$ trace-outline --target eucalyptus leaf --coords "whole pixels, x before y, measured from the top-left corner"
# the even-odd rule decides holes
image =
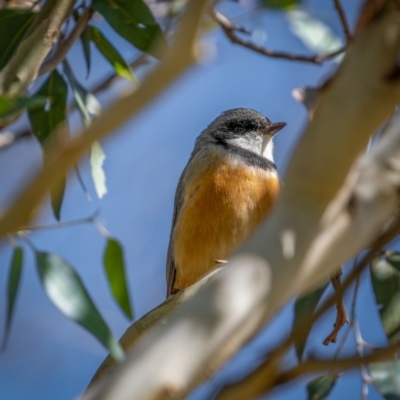
[[[103,262],[111,291],[115,299],[128,318],[132,319],[133,315],[130,302],[127,282],[125,270],[125,266],[123,250],[119,242],[112,238],[108,238],[103,257]]]
[[[293,329],[297,328],[297,326],[303,322],[305,318],[311,315],[315,310],[327,286],[327,283],[321,287],[305,295],[299,297],[296,301],[294,308],[294,316]],[[307,331],[302,333],[301,337],[299,337],[295,343],[295,348],[297,356],[299,361],[301,361],[304,350],[306,344],[307,338],[312,327]]]
[[[160,27],[146,4],[143,0],[93,0],[93,8],[106,19],[113,29],[137,48],[150,54],[156,56],[154,52],[154,44],[158,42],[165,47],[166,43]]]
[[[0,70],[5,66],[16,49],[20,41],[32,22],[36,14],[30,11],[13,9],[1,9],[0,12]]]
[[[90,154],[90,162],[92,177],[97,195],[100,199],[107,193],[106,180],[105,171],[104,173],[103,164],[105,159],[105,155],[98,141],[94,141],[91,147]]]
[[[397,342],[399,338],[400,328],[400,271],[396,270],[389,262],[382,258],[373,261],[370,271],[373,289],[377,305],[379,306],[379,312],[382,323],[387,336],[390,342]]]
[[[302,2],[299,0],[261,0],[261,5],[268,8],[279,9],[285,9],[293,7],[297,5]]]
[[[35,95],[46,97],[46,102],[42,105],[28,111],[28,113],[32,128],[34,134],[42,145],[45,160],[46,162],[46,145],[50,138],[57,132],[57,128],[63,124],[67,127],[67,98],[68,90],[67,85],[62,77],[55,69]],[[54,214],[57,220],[59,220],[66,183],[66,176],[51,189],[51,202]],[[66,128],[63,134],[68,134]]]
[[[5,326],[3,342],[2,349],[4,350],[6,348],[8,340],[14,313],[15,304],[19,288],[20,280],[22,271],[23,263],[23,247],[18,247],[14,249],[14,250],[9,271],[7,287],[7,310]]]
[[[385,399],[390,400],[400,400],[400,360],[395,361],[391,361],[374,363],[369,364],[368,368],[374,384],[375,386]]]
[[[89,75],[91,66],[91,58],[90,37],[90,31],[87,25],[80,36],[80,40],[81,42],[85,60],[87,71],[86,79]],[[81,15],[76,9],[73,13],[73,16],[76,22],[78,21]]]
[[[100,30],[92,26],[91,25],[90,30],[91,39],[98,49],[102,54],[109,62],[113,67],[116,73],[122,77],[134,83],[136,82],[136,78],[134,77],[133,72],[130,66],[121,55],[108,39],[104,36]]]
[[[82,326],[96,337],[110,352],[114,359],[121,361],[125,358],[122,348],[115,340],[110,330],[91,299],[81,279],[68,262],[55,254],[43,252],[36,252],[36,264],[42,285],[47,295],[56,307],[69,318],[73,320]]]
[[[0,96],[0,119],[6,118],[11,116],[21,111],[26,108],[34,109],[37,107],[44,106],[46,103],[46,97],[42,96],[34,96],[30,97],[22,96],[18,97]]]
[[[398,271],[400,271],[400,253],[391,251],[386,251],[385,256],[386,261],[393,267]]]
[[[322,400],[327,398],[333,389],[340,375],[334,374],[328,374],[317,378],[309,382],[307,386],[308,400]]]
[[[288,11],[287,16],[290,28],[295,35],[304,43],[304,45],[314,52],[319,53],[330,53],[339,50],[343,45],[343,41],[333,32],[331,28],[321,21],[315,18],[306,12],[305,11],[296,9],[294,10]],[[333,59],[337,62],[341,61],[343,55],[340,55]]]

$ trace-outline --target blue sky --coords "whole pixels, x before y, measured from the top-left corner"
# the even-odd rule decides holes
[[[70,175],[62,215],[64,221],[85,217],[101,206],[100,219],[112,235],[123,243],[128,270],[129,287],[132,294],[135,316],[139,317],[164,300],[165,292],[165,260],[176,184],[191,152],[195,138],[206,125],[222,111],[237,107],[255,108],[273,121],[285,121],[289,125],[277,136],[275,154],[280,175],[306,122],[306,110],[290,95],[293,89],[302,86],[315,86],[335,69],[331,62],[322,66],[267,58],[230,44],[219,30],[214,30],[203,41],[211,50],[211,55],[192,68],[161,96],[141,113],[118,130],[115,136],[101,143],[106,154],[105,167],[108,192],[101,201],[96,200],[86,156],[79,165],[94,200],[87,201],[74,175]],[[0,398],[10,400],[68,400],[82,392],[106,354],[101,345],[81,327],[65,318],[50,302],[42,290],[37,277],[32,253],[27,249],[20,294],[8,348],[0,357]],[[118,338],[129,324],[111,298],[102,269],[102,256],[105,240],[91,225],[34,233],[30,237],[38,249],[54,252],[66,258],[78,271],[96,304]],[[209,399],[216,388],[249,370],[260,355],[277,343],[290,328],[292,312],[288,306],[274,322],[208,384],[202,386],[192,395],[192,399]],[[26,139],[0,152],[1,207],[10,201],[22,182],[26,181],[41,164],[40,148],[34,139]],[[284,13],[266,11],[254,14],[246,12],[237,21],[266,34],[265,46],[304,54],[310,51],[290,32]],[[383,333],[378,320],[368,280],[364,279],[358,303],[358,313],[364,338],[375,344],[384,344]],[[113,71],[93,48],[92,73],[87,81],[80,45],[76,44],[68,58],[81,82],[90,87]],[[306,1],[304,5],[341,37],[340,25],[331,0]],[[321,342],[332,326],[334,315],[332,310],[311,334],[308,347],[318,355],[326,356],[334,352],[336,346],[324,347]],[[360,389],[358,372],[341,379],[331,398],[358,398]],[[11,252],[10,246],[4,240],[0,248],[0,296],[5,296],[5,283]],[[134,58],[136,52],[129,44],[112,32],[105,22],[97,21],[97,25],[117,43],[119,50],[129,60]],[[304,384],[300,384],[274,392],[269,399],[306,398]],[[131,84],[120,80],[107,94],[99,96],[104,106]],[[359,1],[346,1],[346,10],[351,21],[355,19]],[[53,222],[47,203],[40,216],[40,222]],[[243,13],[232,3],[224,8],[232,15]],[[0,306],[0,330],[3,326],[5,308]],[[79,119],[75,114],[71,124],[76,130],[79,126]],[[371,388],[369,399],[380,399],[379,395]],[[288,363],[293,362],[293,354],[289,354]]]

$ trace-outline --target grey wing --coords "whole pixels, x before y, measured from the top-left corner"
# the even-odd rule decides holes
[[[176,222],[182,207],[184,198],[183,193],[185,175],[186,167],[181,176],[177,186],[174,203],[174,209],[170,237],[166,263],[167,294],[167,298],[171,294],[175,281],[176,273],[176,269],[173,251],[173,233]]]

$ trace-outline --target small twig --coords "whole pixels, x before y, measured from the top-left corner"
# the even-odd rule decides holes
[[[46,61],[42,65],[39,70],[38,74],[39,76],[52,71],[57,67],[57,65],[63,61],[66,55],[74,43],[80,36],[83,32],[89,21],[94,14],[94,10],[88,7],[82,14],[76,23],[73,29],[68,37],[61,42],[59,44],[55,53]]]
[[[308,62],[316,64],[321,64],[322,62],[334,57],[345,51],[346,47],[344,47],[334,52],[311,56],[300,55],[289,53],[271,50],[258,45],[236,35],[235,32],[238,31],[246,33],[250,32],[246,29],[232,23],[226,16],[215,10],[212,10],[212,16],[221,27],[226,35],[232,43],[240,45],[263,55],[270,57],[297,61]]]
[[[346,310],[343,299],[343,295],[339,294],[341,286],[341,278],[342,272],[340,267],[338,272],[331,277],[331,282],[337,297],[337,304],[336,306],[337,310],[336,321],[334,325],[334,328],[331,333],[327,336],[323,342],[324,345],[328,345],[331,343],[336,343],[337,336],[343,325],[349,322]]]
[[[351,42],[352,38],[352,34],[351,34],[348,22],[343,8],[340,2],[340,0],[334,0],[334,4],[339,16],[346,38],[347,43]]]
[[[47,230],[56,229],[74,226],[79,225],[86,223],[92,223],[100,213],[100,209],[99,207],[96,211],[87,217],[75,220],[58,223],[57,224],[39,225],[28,226],[22,227],[18,229],[17,233],[26,232],[36,231],[41,230]]]

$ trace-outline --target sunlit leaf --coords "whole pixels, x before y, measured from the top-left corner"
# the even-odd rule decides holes
[[[15,302],[17,297],[19,287],[23,264],[23,248],[19,247],[14,249],[8,276],[7,291],[7,312],[6,319],[3,342],[2,348],[5,349],[7,345],[10,330],[14,313]]]
[[[321,297],[327,286],[326,283],[325,285],[303,296],[299,297],[296,301],[294,308],[294,316],[293,329],[297,328],[304,320],[308,316],[312,315],[316,308]],[[295,348],[298,359],[301,360],[304,350],[306,343],[311,328],[307,331],[302,333],[302,334],[295,343]]]
[[[0,119],[8,117],[27,108],[33,109],[37,107],[44,106],[46,102],[46,97],[42,96],[38,96],[26,97],[23,96],[15,98],[0,96]]]
[[[108,238],[103,258],[104,266],[110,287],[112,293],[115,299],[128,318],[132,319],[133,317],[130,302],[125,269],[123,250],[118,241],[112,238]]]
[[[316,19],[306,12],[305,11],[296,9],[288,12],[287,16],[289,20],[289,24],[292,31],[304,44],[307,47],[314,52],[319,53],[328,53],[336,51],[343,47],[343,42],[328,26],[321,21]],[[335,61],[339,62],[344,55],[340,55],[335,58]]]
[[[153,55],[154,45],[157,41],[161,42],[165,47],[166,43],[159,26],[148,7],[143,0],[93,0],[93,8],[104,17],[114,30],[140,50],[147,52]]]
[[[105,155],[101,147],[99,142],[95,141],[91,146],[90,155],[90,162],[92,177],[97,195],[100,199],[107,193],[106,180],[105,173],[103,169],[103,163],[105,159]]]
[[[283,9],[292,7],[297,5],[302,1],[298,0],[261,0],[261,5],[268,8],[279,9]]]
[[[124,356],[123,350],[113,337],[110,330],[97,309],[84,286],[80,278],[71,266],[66,261],[56,254],[41,252],[36,252],[36,264],[43,287],[46,293],[57,308],[69,318],[77,322],[91,333],[109,350],[111,355],[118,361],[123,360]]]
[[[54,70],[41,88],[37,91],[36,95],[44,96],[47,101],[41,106],[29,111],[29,117],[34,135],[38,138],[43,147],[44,153],[46,159],[46,143],[52,135],[56,133],[56,128],[63,124],[67,125],[67,98],[68,90],[67,85],[62,77],[57,70]],[[51,193],[51,203],[55,217],[59,220],[60,218],[61,209],[66,183],[65,177],[52,188]]]
[[[108,40],[102,33],[99,29],[91,26],[90,29],[91,39],[98,49],[102,54],[109,62],[113,67],[116,73],[122,77],[131,81],[132,82],[136,82],[133,72],[130,66],[112,44]]]
[[[309,382],[307,386],[308,400],[321,400],[326,399],[333,389],[340,375],[334,374],[328,374],[317,378]]]
[[[381,362],[369,364],[368,368],[374,384],[379,391],[385,399],[390,400],[400,400],[400,361],[393,361]]]
[[[388,339],[392,342],[399,340],[400,326],[400,272],[384,259],[378,259],[373,262],[371,269],[371,278],[376,301],[377,305],[379,305],[379,311],[381,320]]]
[[[17,47],[20,41],[32,22],[35,16],[35,12],[13,9],[1,9],[0,12],[0,70],[4,67]]]

